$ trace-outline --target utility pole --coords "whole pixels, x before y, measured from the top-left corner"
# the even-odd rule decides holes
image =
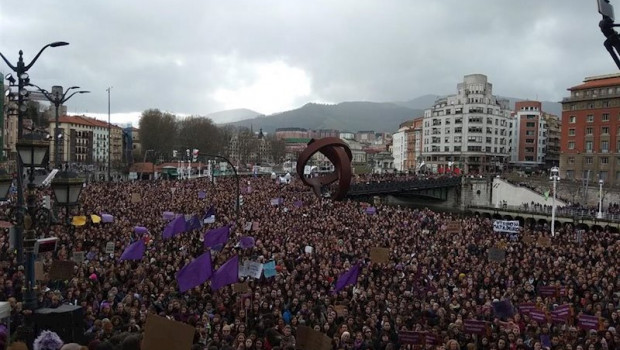
[[[107,173],[108,181],[112,181],[111,174],[111,142],[112,144],[111,134],[110,103],[110,93],[112,88],[111,86],[106,89],[106,90],[108,94],[108,162],[108,166]]]

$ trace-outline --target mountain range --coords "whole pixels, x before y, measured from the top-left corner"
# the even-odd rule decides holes
[[[357,101],[334,104],[326,104],[308,103],[299,108],[269,115],[262,115],[257,112],[246,109],[241,109],[214,113],[207,116],[217,120],[222,124],[227,124],[239,127],[250,127],[255,130],[262,129],[267,133],[273,133],[278,128],[296,127],[315,130],[322,129],[336,129],[342,131],[355,131],[371,130],[378,132],[395,132],[403,121],[409,120],[423,116],[424,110],[431,107],[439,95],[424,95],[408,101],[380,102]],[[542,101],[544,112],[561,116],[561,104],[556,102]],[[519,98],[503,97],[510,101],[510,108],[514,108],[515,102],[524,100]]]

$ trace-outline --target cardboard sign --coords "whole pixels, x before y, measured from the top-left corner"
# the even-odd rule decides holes
[[[390,253],[389,248],[373,247],[372,247],[370,251],[370,258],[373,263],[388,263],[389,261]]]
[[[306,326],[298,326],[296,336],[296,344],[297,348],[304,350],[328,350],[332,349],[331,338],[326,335],[311,328]]]
[[[141,197],[139,193],[132,193],[131,198],[131,203],[140,203],[141,201]]]
[[[551,245],[551,238],[549,237],[539,237],[537,241],[537,245],[540,247],[550,247]]]
[[[506,251],[503,249],[495,247],[493,247],[488,250],[488,257],[489,261],[498,262],[504,262],[505,260]]]
[[[53,281],[58,280],[70,280],[74,275],[74,269],[75,263],[72,261],[66,261],[54,260],[51,266],[49,273],[49,279]]]
[[[114,242],[107,242],[105,250],[106,255],[107,254],[114,254],[115,246]]]
[[[348,308],[344,305],[334,305],[334,309],[336,312],[338,317],[343,317],[344,315],[344,311]]]
[[[400,342],[403,344],[410,344],[415,345],[424,343],[424,333],[422,332],[410,331],[399,331],[398,335],[399,335]]]
[[[152,350],[167,350],[172,349],[187,350],[191,349],[195,332],[195,328],[187,324],[170,320],[156,315],[148,314],[146,322],[142,348]]]
[[[535,240],[533,236],[531,235],[525,235],[527,236],[523,236],[523,242],[527,244],[531,244],[535,242]]]
[[[72,259],[75,263],[80,264],[84,262],[85,258],[84,250],[79,252],[73,252]]]
[[[251,291],[247,282],[243,282],[245,283],[237,283],[233,284],[232,289],[233,287],[233,293],[245,293],[249,291]]]
[[[461,223],[457,221],[452,221],[447,223],[446,232],[450,234],[453,234],[460,233],[462,228],[461,225]]]
[[[45,279],[44,267],[43,262],[39,261],[35,261],[34,266],[35,280],[40,281],[44,281]]]

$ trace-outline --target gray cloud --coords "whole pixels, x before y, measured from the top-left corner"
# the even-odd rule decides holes
[[[31,70],[32,80],[41,86],[62,85],[79,85],[94,92],[69,101],[70,111],[107,113],[107,87],[112,85],[113,113],[125,113],[154,108],[186,114],[206,114],[232,107],[265,108],[257,112],[274,112],[278,108],[294,108],[310,101],[370,100],[375,101],[405,100],[429,93],[452,94],[464,74],[486,73],[499,95],[557,101],[566,95],[566,88],[580,83],[585,76],[614,73],[617,69],[602,46],[603,38],[597,26],[599,19],[595,1],[545,1],[455,0],[433,1],[409,0],[314,0],[238,0],[234,1],[192,0],[173,2],[160,0],[140,1],[85,1],[77,0],[24,2],[16,0],[5,0],[0,3],[0,51],[12,61],[16,61],[18,49],[23,49],[29,61],[40,47],[51,41],[64,40],[72,44],[67,47],[48,49]],[[306,77],[310,90],[293,88]],[[284,89],[267,92],[283,81]],[[8,72],[8,67],[1,65],[0,71]],[[612,1],[620,10],[620,1]],[[282,75],[270,82],[270,76]],[[259,104],[255,100],[270,102]]]

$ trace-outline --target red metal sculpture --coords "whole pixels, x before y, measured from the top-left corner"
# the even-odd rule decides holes
[[[352,174],[351,167],[352,154],[350,149],[344,141],[335,137],[329,137],[316,140],[312,138],[307,147],[299,156],[297,162],[297,173],[305,185],[311,187],[318,198],[322,198],[322,189],[328,185],[338,181],[338,188],[336,192],[332,197],[335,200],[343,200],[350,186]],[[304,169],[311,157],[318,152],[326,156],[335,167],[335,171],[326,175],[319,174],[318,176],[306,178],[304,175]]]

